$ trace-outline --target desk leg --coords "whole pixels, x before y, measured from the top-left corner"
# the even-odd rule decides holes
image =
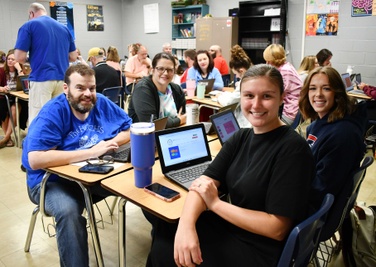
[[[93,236],[93,243],[97,258],[99,267],[103,267],[104,265],[103,257],[101,249],[98,231],[96,224],[95,216],[92,208],[93,206],[92,199],[90,193],[89,193],[87,188],[77,181],[75,181],[81,188],[83,192],[86,206],[86,210],[87,210],[90,228]]]
[[[119,267],[125,267],[126,265],[126,206],[127,200],[123,198],[122,197],[119,201],[118,206],[118,229],[119,235],[118,239],[119,259]]]
[[[17,135],[16,140],[17,138],[16,143],[17,147],[21,148],[22,144],[21,146],[20,128],[19,114],[18,97],[15,97],[16,113],[17,129]],[[16,134],[14,131],[14,135],[16,136]]]

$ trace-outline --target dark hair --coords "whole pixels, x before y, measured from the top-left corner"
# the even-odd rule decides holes
[[[193,49],[188,49],[184,51],[184,55],[185,57],[189,57],[190,59],[195,60],[196,55],[196,51]]]
[[[174,71],[176,67],[176,65],[175,58],[170,54],[169,53],[161,52],[157,54],[156,54],[153,59],[152,62],[152,67],[154,68],[156,67],[159,60],[163,58],[164,59],[170,60],[173,63],[174,67]]]
[[[10,78],[10,70],[9,68],[7,58],[8,60],[9,55],[14,54],[15,50],[16,49],[10,49],[7,54],[5,58],[4,70],[6,78],[8,81]],[[18,73],[16,70],[15,73],[14,79],[16,79],[18,77]],[[20,63],[19,63],[21,68],[23,69],[23,65]]]
[[[5,52],[0,50],[0,63],[5,63],[6,59],[6,55]]]
[[[66,70],[64,78],[64,82],[68,85],[70,85],[70,76],[75,72],[82,76],[95,76],[95,73],[93,69],[88,66],[84,64],[75,64],[77,65],[72,65]]]
[[[238,70],[242,68],[249,69],[251,65],[252,67],[252,62],[251,60],[241,46],[237,45],[234,45],[230,51],[231,57],[229,64],[230,68],[233,69]]]
[[[307,77],[300,94],[299,107],[304,119],[309,119],[314,120],[318,118],[318,114],[313,108],[309,100],[309,89],[312,77],[318,74],[325,74],[328,78],[330,88],[334,93],[335,101],[328,118],[328,122],[332,122],[336,120],[342,119],[347,113],[349,114],[353,113],[356,108],[356,100],[348,96],[346,90],[345,86],[339,73],[333,68],[329,66],[323,67],[318,67],[311,71]]]
[[[319,65],[322,66],[323,66],[323,64],[329,57],[333,56],[332,52],[330,50],[326,49],[323,49],[319,51],[316,55],[317,60]]]
[[[212,57],[208,51],[206,50],[201,50],[197,51],[193,65],[194,68],[198,70],[201,75],[202,73],[202,71],[198,63],[197,57],[201,54],[205,54],[207,55],[209,59],[209,63],[207,71],[207,73],[209,73],[213,70],[214,66],[214,62]]]
[[[282,76],[278,69],[268,64],[257,64],[259,65],[254,65],[249,68],[245,73],[242,79],[241,80],[240,88],[242,88],[242,84],[248,80],[263,77],[267,77],[271,83],[277,86],[280,90],[280,95],[282,95],[284,91],[284,87],[283,80]]]

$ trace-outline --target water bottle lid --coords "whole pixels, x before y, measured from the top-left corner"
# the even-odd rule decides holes
[[[149,134],[155,131],[155,127],[154,123],[150,122],[138,122],[131,124],[131,125],[130,129],[131,133],[139,135],[144,135]]]

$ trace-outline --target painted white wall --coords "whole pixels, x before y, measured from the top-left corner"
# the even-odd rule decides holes
[[[162,44],[171,41],[171,0],[162,0],[158,1],[152,0],[93,0],[89,2],[81,0],[74,0],[74,19],[76,38],[76,44],[80,49],[83,55],[87,55],[87,51],[94,46],[106,47],[113,45],[117,47],[121,56],[128,54],[127,46],[131,43],[139,42],[146,45],[151,58],[162,49]],[[286,48],[289,52],[288,59],[296,68],[300,65],[302,50],[304,55],[315,54],[322,48],[326,48],[332,51],[334,55],[332,61],[333,66],[341,73],[346,71],[347,65],[354,65],[354,72],[360,72],[364,81],[371,84],[376,85],[376,16],[366,17],[351,17],[351,0],[341,0],[340,5],[339,30],[337,36],[306,37],[302,35],[303,27],[303,15],[304,9],[303,0],[288,0],[288,15],[287,24],[288,31]],[[6,51],[14,46],[18,29],[27,19],[27,7],[34,1],[0,0],[0,49]],[[86,4],[103,5],[105,32],[87,32],[86,27]],[[144,19],[143,10],[143,4],[159,3],[160,33],[145,34],[143,23]],[[218,17],[228,16],[228,10],[239,6],[239,1],[229,0],[207,0],[212,15]],[[39,1],[48,8],[49,1]],[[302,47],[302,38],[304,38],[304,47]]]

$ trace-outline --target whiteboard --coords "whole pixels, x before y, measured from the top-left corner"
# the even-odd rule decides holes
[[[155,33],[159,32],[159,8],[158,3],[153,3],[155,4],[148,4],[143,6],[144,16],[144,32],[147,33]]]

